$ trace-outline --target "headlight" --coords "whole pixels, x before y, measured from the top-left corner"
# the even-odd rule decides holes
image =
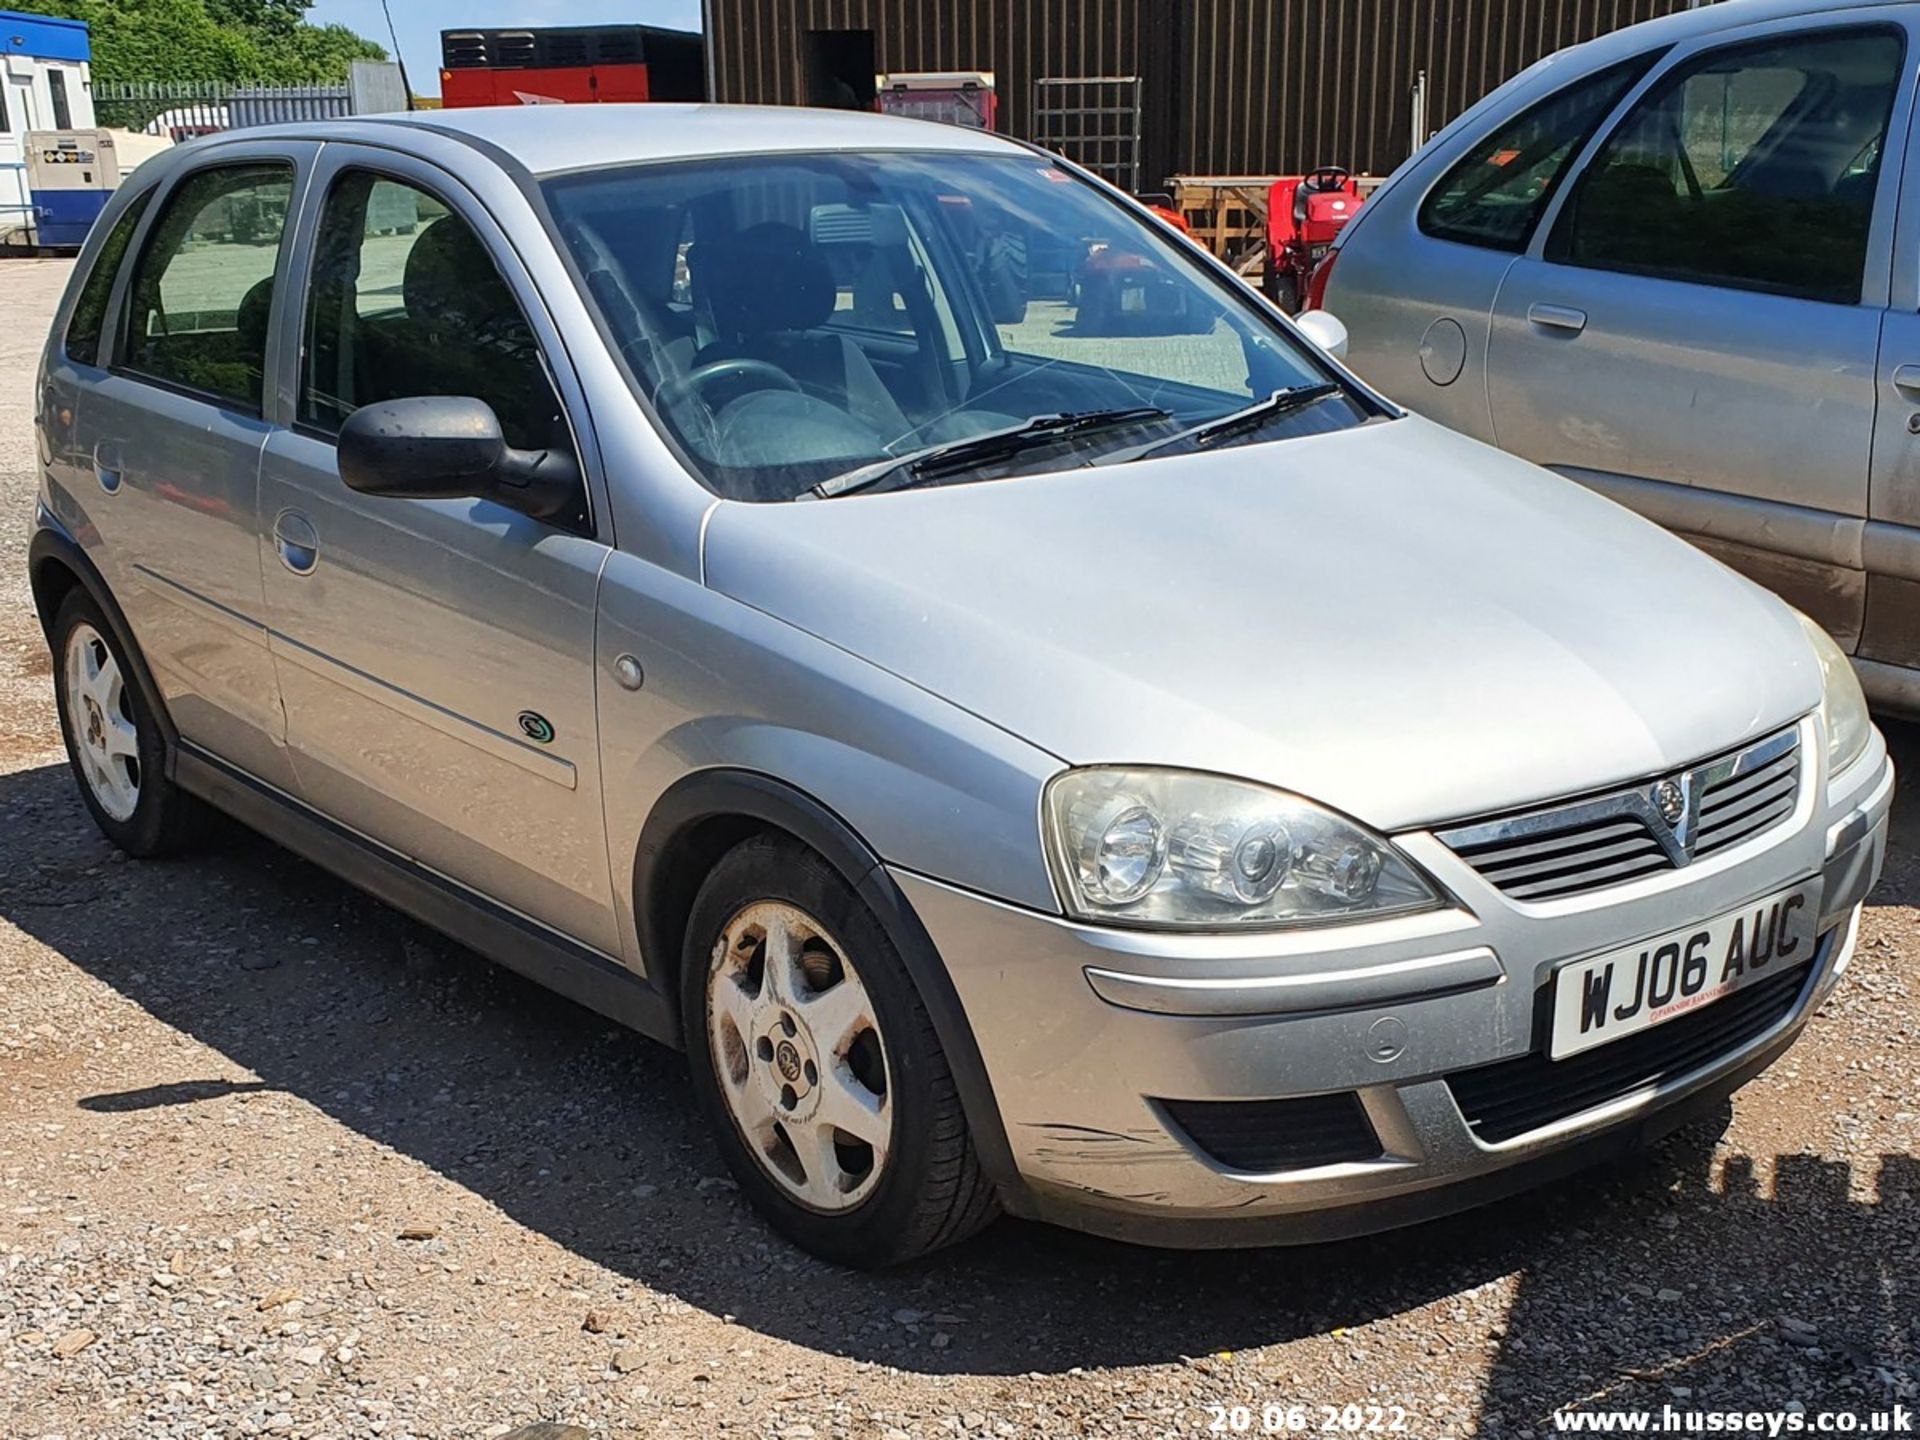
[[[1818,624],[1803,614],[1798,616],[1819,660],[1823,678],[1823,696],[1820,709],[1828,746],[1828,775],[1836,775],[1859,758],[1870,742],[1872,726],[1863,690],[1848,657]]]
[[[1386,841],[1299,797],[1253,784],[1192,772],[1163,769],[1092,768],[1066,772],[1049,784],[1045,801],[1047,850],[1069,912],[1079,918],[1133,926],[1209,929],[1285,926],[1403,912],[1439,904],[1437,892]]]

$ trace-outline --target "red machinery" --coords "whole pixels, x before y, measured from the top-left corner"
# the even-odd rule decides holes
[[[641,25],[443,31],[442,101],[447,108],[499,105],[705,99],[703,44],[700,35]]]
[[[1298,312],[1307,298],[1313,271],[1325,257],[1334,238],[1359,210],[1364,199],[1357,181],[1344,167],[1322,166],[1303,176],[1283,178],[1270,187],[1265,288],[1267,295],[1290,314]]]

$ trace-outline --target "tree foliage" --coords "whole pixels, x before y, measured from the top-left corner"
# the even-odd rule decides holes
[[[345,81],[353,59],[387,59],[384,48],[339,25],[313,26],[304,20],[309,0],[3,0],[7,9],[85,20],[91,30],[93,75],[101,81],[220,81],[289,84]]]

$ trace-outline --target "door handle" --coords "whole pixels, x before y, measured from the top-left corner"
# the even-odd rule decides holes
[[[276,517],[273,528],[276,550],[283,565],[292,573],[302,576],[310,575],[317,566],[319,549],[317,533],[309,520],[298,512],[284,509]]]
[[[93,453],[94,471],[97,482],[105,492],[111,495],[117,493],[123,482],[123,465],[119,444],[113,441],[101,441],[95,445]]]
[[[1588,318],[1586,312],[1576,308],[1552,304],[1536,303],[1529,306],[1527,319],[1536,326],[1565,331],[1576,334],[1584,330]]]
[[[1894,369],[1891,377],[1893,385],[1898,389],[1912,396],[1920,396],[1920,365],[1910,364],[1902,364]]]

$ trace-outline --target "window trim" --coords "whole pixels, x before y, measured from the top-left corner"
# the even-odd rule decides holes
[[[1558,214],[1568,175],[1580,173],[1597,138],[1622,111],[1636,101],[1649,80],[1673,50],[1671,45],[1658,47],[1584,71],[1516,111],[1504,112],[1494,124],[1478,133],[1425,190],[1415,208],[1415,224],[1423,238],[1503,255],[1528,255],[1543,226]],[[1475,153],[1496,135],[1566,97],[1568,93],[1614,70],[1633,71],[1612,105],[1598,115],[1573,143],[1566,158],[1545,188],[1536,211],[1522,235],[1511,243],[1473,238],[1436,229],[1428,216],[1441,190],[1466,165]]]
[[[114,342],[108,373],[206,404],[233,415],[252,420],[265,420],[268,400],[274,389],[276,366],[274,320],[283,306],[291,238],[303,205],[303,171],[299,158],[285,153],[250,154],[214,152],[205,162],[174,174],[156,194],[159,205],[144,217],[137,237],[138,247],[116,287],[119,303],[113,326]],[[158,224],[169,212],[181,189],[198,177],[219,170],[284,166],[289,176],[289,199],[275,258],[273,297],[262,361],[262,394],[259,402],[251,406],[229,395],[209,391],[139,369],[129,361],[133,295],[139,273],[155,241]]]
[[[1877,294],[1871,271],[1875,253],[1875,229],[1882,221],[1882,189],[1889,173],[1888,158],[1897,138],[1906,145],[1912,118],[1902,112],[1913,88],[1913,43],[1906,27],[1894,21],[1874,19],[1812,26],[1790,23],[1731,38],[1721,35],[1677,54],[1626,97],[1600,133],[1590,136],[1571,184],[1563,188],[1541,243],[1540,260],[1569,270],[1611,274],[1850,308],[1885,308],[1885,296]],[[1861,265],[1860,292],[1851,300],[1809,294],[1788,285],[1730,277],[1709,277],[1657,267],[1598,263],[1569,259],[1566,248],[1580,197],[1597,161],[1649,96],[1666,88],[1676,75],[1687,76],[1702,64],[1729,53],[1874,34],[1895,39],[1900,47]]]

